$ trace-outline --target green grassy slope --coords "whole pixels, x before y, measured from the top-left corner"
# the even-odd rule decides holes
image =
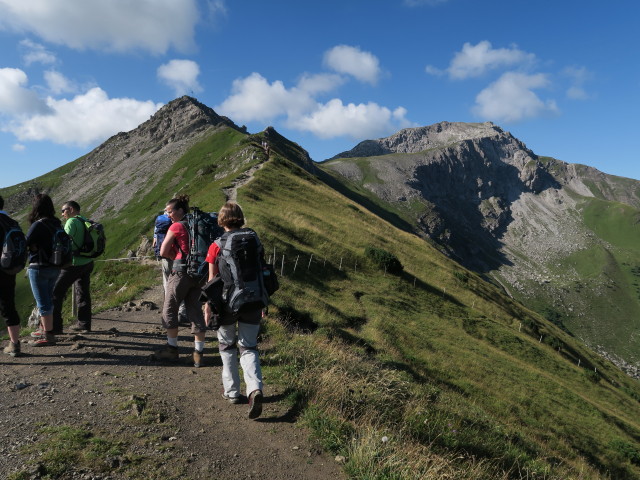
[[[296,166],[278,157],[257,173],[254,181],[239,193],[251,226],[260,232],[269,252],[275,249],[277,269],[284,269],[283,288],[273,299],[279,316],[296,331],[315,331],[314,335],[286,337],[291,346],[277,348],[267,358],[267,365],[303,391],[311,411],[310,420],[337,451],[346,452],[352,460],[347,469],[357,478],[416,478],[410,468],[403,477],[383,474],[400,455],[415,468],[427,469],[422,456],[426,447],[431,458],[456,452],[465,460],[455,467],[440,458],[441,463],[457,471],[458,478],[523,477],[536,474],[554,478],[602,478],[608,473],[618,478],[638,478],[640,391],[637,384],[548,322],[510,300],[471,273],[439,254],[422,240],[387,223],[346,198]],[[363,250],[370,244],[394,253],[406,267],[401,277],[386,275],[367,262]],[[370,431],[384,432],[397,443],[383,446],[379,443],[366,455]]]
[[[640,478],[640,386],[594,354],[560,329],[500,293],[497,289],[442,255],[423,240],[380,218],[279,154],[286,150],[275,148],[270,159],[237,194],[251,227],[256,229],[282,277],[262,338],[265,381],[286,384],[294,412],[312,428],[315,436],[329,450],[345,456],[345,468],[351,479],[479,478]],[[151,233],[153,217],[176,191],[191,194],[192,204],[213,211],[224,201],[221,189],[240,173],[261,160],[260,137],[247,137],[231,131],[218,133],[188,151],[166,178],[167,183],[151,187],[114,217],[103,219],[109,233],[109,257],[118,257]],[[94,277],[99,304],[108,305],[155,281],[145,266],[104,263]],[[402,275],[391,275],[375,266],[363,253],[371,245],[394,254],[405,265]],[[115,296],[124,281],[131,286]],[[228,172],[216,180],[217,171]]]

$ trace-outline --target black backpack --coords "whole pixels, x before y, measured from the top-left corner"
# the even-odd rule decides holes
[[[40,249],[39,253],[41,262],[55,266],[66,267],[72,264],[73,256],[73,243],[71,238],[64,230],[61,225],[53,225],[43,220],[39,221],[49,230],[52,235],[51,255],[47,257],[46,251]]]
[[[6,215],[0,214],[0,227],[3,233],[2,251],[0,257],[0,268],[5,274],[14,275],[24,269],[28,256],[28,252],[26,238],[22,230],[17,222]]]
[[[264,259],[264,252],[263,247],[256,233],[252,229],[245,228],[229,232],[225,232],[220,239],[216,240],[216,244],[220,247],[220,252],[216,259],[221,278],[224,285],[222,295],[225,310],[235,314],[242,311],[257,308],[263,308],[268,305],[269,295],[265,286],[264,278],[266,265]]]
[[[182,222],[187,230],[189,237],[189,252],[182,252],[184,261],[174,261],[174,271],[179,272],[185,272],[192,277],[201,280],[206,278],[208,274],[208,264],[205,260],[210,246],[215,240],[221,236],[224,231],[217,223],[217,213],[208,213],[201,210],[197,207],[192,207],[191,211]]]

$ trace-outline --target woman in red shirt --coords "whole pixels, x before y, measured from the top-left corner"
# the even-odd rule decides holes
[[[238,349],[240,354],[239,362],[243,371],[249,407],[248,417],[252,419],[259,417],[262,411],[263,393],[263,382],[257,346],[257,341],[262,313],[262,307],[257,307],[234,314],[227,311],[219,312],[220,318],[220,325],[217,331],[219,350],[223,365],[222,375],[223,391],[223,397],[231,403],[236,404],[241,402],[239,369],[238,360]],[[233,202],[227,202],[221,209],[218,215],[218,224],[225,229],[225,233],[220,240],[224,240],[227,232],[232,232],[243,227],[245,220],[242,210],[239,205]],[[218,265],[217,258],[220,253],[220,247],[215,243],[211,243],[206,259],[209,264],[209,280],[213,280],[218,273]],[[208,302],[205,306],[205,317],[210,318],[211,308]]]
[[[184,300],[187,316],[191,323],[191,330],[194,335],[194,344],[193,359],[195,368],[202,364],[206,329],[202,308],[199,300],[201,292],[202,280],[191,276],[186,273],[186,265],[184,261],[189,251],[190,240],[188,230],[186,226],[186,216],[189,211],[189,196],[183,195],[170,200],[167,204],[165,209],[172,222],[168,230],[160,249],[160,256],[173,260],[173,269],[167,281],[163,311],[163,324],[167,332],[167,345],[154,353],[154,359],[159,360],[179,360],[178,344],[179,306]]]

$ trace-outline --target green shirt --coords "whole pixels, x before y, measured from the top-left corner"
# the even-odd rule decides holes
[[[77,250],[82,246],[84,242],[85,228],[84,224],[85,218],[79,215],[75,217],[69,218],[66,222],[64,228],[65,232],[72,238],[72,242],[76,251],[74,251],[72,266],[80,266],[85,265],[93,261],[93,258],[80,256]]]

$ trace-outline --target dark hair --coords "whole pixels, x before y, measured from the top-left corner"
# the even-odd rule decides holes
[[[4,200],[2,196],[0,196],[0,209],[3,209],[4,205]]]
[[[72,200],[65,202],[65,204],[64,205],[72,208],[78,212],[80,212],[80,205],[76,202]]]
[[[32,204],[32,208],[31,212],[28,217],[28,221],[32,224],[38,220],[45,218],[55,218],[55,211],[53,203],[51,198],[46,194],[37,194],[34,198]]]
[[[189,195],[179,195],[167,202],[167,206],[169,206],[173,209],[182,209],[185,215],[189,212]]]
[[[240,228],[244,225],[245,221],[243,212],[241,208],[237,203],[233,202],[228,202],[223,205],[218,214],[218,224],[223,227],[234,228]]]

